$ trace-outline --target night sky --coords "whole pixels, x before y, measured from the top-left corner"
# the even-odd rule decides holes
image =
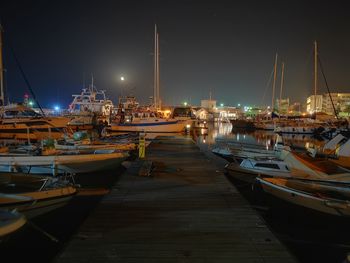
[[[211,90],[214,99],[227,105],[236,105],[240,103],[246,105],[271,104],[271,86],[268,82],[273,68],[275,52],[279,54],[279,73],[281,60],[285,61],[285,78],[284,95],[293,101],[304,101],[313,91],[313,41],[318,40],[320,56],[331,92],[350,92],[350,67],[348,61],[350,54],[350,18],[345,1],[275,1],[170,1],[166,0],[160,1],[102,1],[1,1],[0,14],[5,28],[4,39],[5,45],[4,54],[5,58],[7,93],[12,101],[19,101],[28,90],[11,53],[12,46],[41,104],[47,108],[57,104],[66,108],[71,101],[71,95],[80,93],[84,83],[88,84],[93,73],[96,88],[105,90],[109,98],[116,102],[121,93],[133,93],[141,103],[146,103],[153,92],[153,67],[154,23],[158,26],[160,38],[160,60],[161,96],[165,104],[176,104],[186,101],[198,105],[201,99],[207,99]],[[319,94],[327,91],[320,74]],[[127,80],[122,84],[119,76],[124,76]],[[277,95],[280,81],[278,77]]]

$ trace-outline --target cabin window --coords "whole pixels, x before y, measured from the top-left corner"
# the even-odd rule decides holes
[[[255,164],[255,167],[269,168],[274,169],[278,169],[279,171],[280,167],[276,164],[272,163],[259,163]]]

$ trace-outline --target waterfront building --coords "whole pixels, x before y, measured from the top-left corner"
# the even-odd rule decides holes
[[[277,99],[276,101],[279,114],[287,114],[289,110],[290,103],[289,98],[285,98],[287,99],[280,99],[282,100]]]
[[[312,95],[307,98],[306,107],[307,112],[310,113],[318,112],[322,111],[323,95]]]
[[[201,107],[207,109],[209,111],[213,111],[215,110],[217,106],[216,105],[217,101],[216,100],[208,99],[206,100],[201,100]]]
[[[334,115],[334,109],[332,104],[332,100],[337,113],[345,113],[349,114],[350,110],[350,93],[327,93],[323,95],[322,111],[326,112],[326,113]]]

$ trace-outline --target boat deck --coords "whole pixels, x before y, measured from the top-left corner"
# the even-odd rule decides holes
[[[67,263],[86,262],[220,262],[296,262],[296,260],[271,232],[257,213],[226,178],[223,173],[223,167],[216,165],[214,159],[209,158],[188,138],[178,136],[174,137],[158,137],[146,150],[147,161],[152,161],[153,165],[151,176],[140,176],[135,167],[131,166],[114,186],[109,194],[105,196],[54,261]]]

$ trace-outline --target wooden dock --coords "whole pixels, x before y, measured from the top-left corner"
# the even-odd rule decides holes
[[[213,161],[200,151],[191,139],[183,137],[159,137],[146,150],[147,165],[152,164],[151,176],[140,176],[137,165],[133,165],[128,169],[82,225],[63,250],[55,259],[55,263],[102,262],[220,262],[295,262],[297,261],[270,231],[259,216],[226,178],[223,173],[223,167],[217,167]]]

